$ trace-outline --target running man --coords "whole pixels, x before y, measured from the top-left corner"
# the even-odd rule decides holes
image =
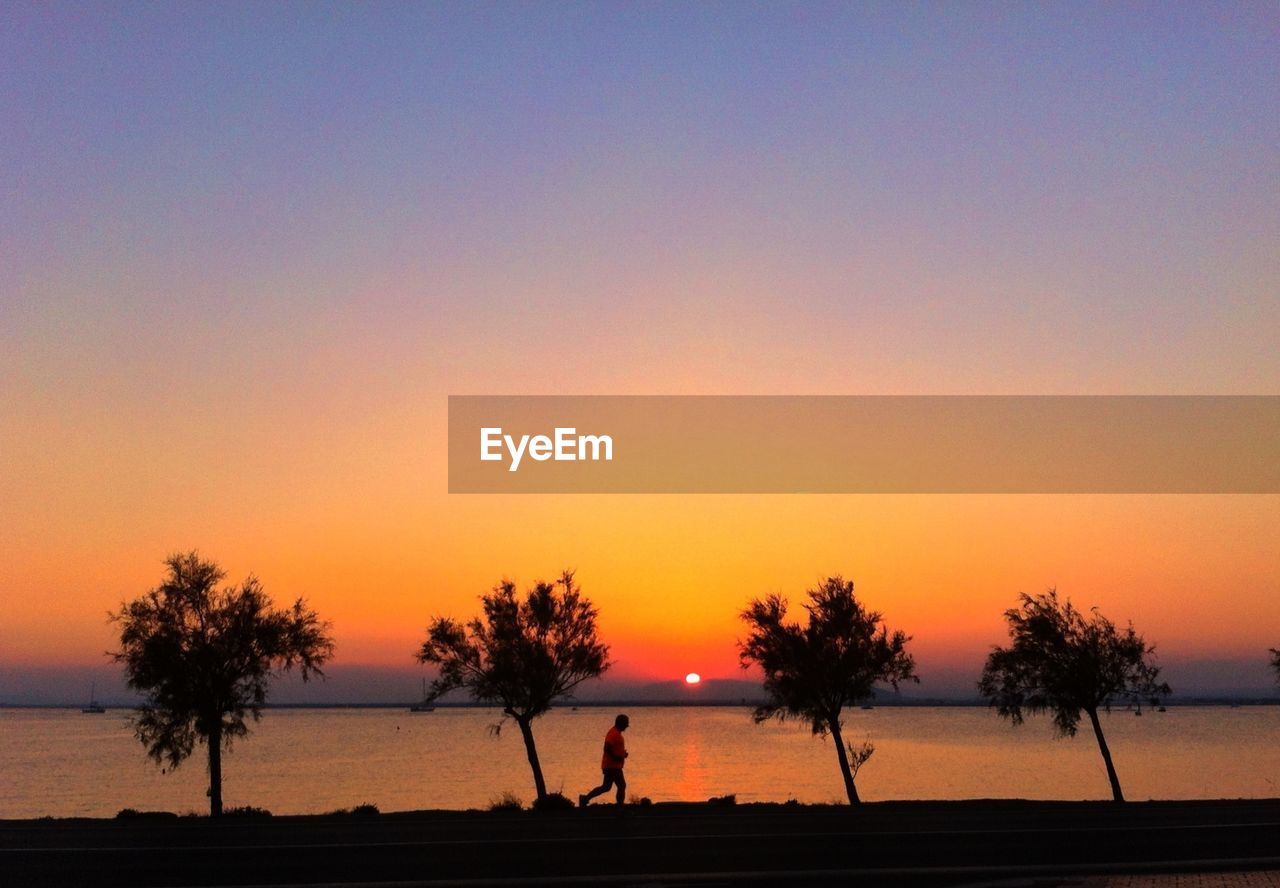
[[[616,786],[616,803],[622,805],[625,800],[626,785],[623,769],[627,755],[623,733],[629,726],[629,717],[620,713],[615,720],[614,726],[607,732],[604,742],[602,762],[603,780],[602,784],[584,795],[580,794],[578,798],[579,807],[585,807],[595,797],[606,792],[612,787]]]

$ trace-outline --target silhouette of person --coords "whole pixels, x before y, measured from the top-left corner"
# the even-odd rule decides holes
[[[625,802],[626,784],[623,769],[627,755],[623,733],[629,726],[629,717],[623,713],[616,717],[614,725],[606,734],[603,749],[602,764],[603,780],[601,785],[578,797],[579,806],[584,807],[595,797],[604,793],[616,785],[616,800],[619,805]]]

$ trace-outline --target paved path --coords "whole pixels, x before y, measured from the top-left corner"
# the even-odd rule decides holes
[[[1113,876],[1089,878],[1079,883],[1084,888],[1280,888],[1280,870],[1230,873],[1209,873]]]
[[[1185,803],[936,802],[867,804],[857,807],[655,805],[650,809],[601,807],[557,812],[414,812],[365,818],[303,817],[202,819],[141,817],[106,821],[0,821],[0,885],[81,886],[245,886],[409,884],[510,885],[844,885],[928,888],[973,884],[1076,888],[1280,886],[1280,799]],[[1239,876],[1178,875],[1196,871],[1245,871]]]
[[[1280,870],[1146,874],[1103,875],[1088,877],[1038,877],[990,882],[967,888],[1280,888]]]

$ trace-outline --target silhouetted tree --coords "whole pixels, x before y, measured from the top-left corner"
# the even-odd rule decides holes
[[[433,620],[427,631],[427,639],[416,656],[420,662],[438,665],[441,671],[428,692],[429,700],[462,687],[478,701],[497,703],[520,727],[539,800],[548,796],[532,730],[532,721],[550,709],[556,699],[568,696],[580,682],[600,676],[609,666],[608,647],[597,639],[597,610],[583,595],[571,571],[565,571],[558,580],[550,583],[539,581],[519,599],[514,583],[505,580],[481,598],[484,615],[465,624],[442,616]]]
[[[271,677],[297,666],[304,680],[321,673],[320,666],[332,656],[334,646],[325,624],[298,599],[291,608],[276,610],[256,578],[250,576],[238,587],[217,588],[226,573],[194,552],[172,555],[165,561],[169,572],[160,585],[110,615],[120,626],[120,650],[111,657],[124,665],[129,686],[145,694],[134,720],[135,732],[154,760],[176,767],[191,754],[197,742],[206,744],[208,752],[210,815],[216,817],[222,814],[221,761],[223,747],[248,733],[246,715],[259,720]]]
[[[1272,655],[1271,666],[1276,673],[1277,683],[1280,683],[1280,649],[1269,649]]]
[[[847,749],[842,737],[842,708],[874,697],[874,684],[885,681],[896,689],[901,681],[916,680],[913,658],[904,650],[909,637],[900,631],[891,632],[881,624],[882,614],[866,610],[854,595],[854,584],[835,575],[807,593],[808,622],[805,626],[786,620],[788,601],[779,595],[753,600],[740,616],[750,626],[747,640],[738,643],[743,669],[755,664],[763,670],[767,702],[756,708],[752,716],[758,724],[771,718],[808,720],[815,735],[832,735],[849,803],[859,803],[850,756],[861,766],[871,754],[870,744]]]
[[[1158,682],[1159,669],[1147,660],[1154,652],[1130,624],[1124,631],[1094,609],[1087,618],[1051,589],[1041,596],[1020,595],[1021,606],[1005,612],[1012,644],[1007,648],[995,647],[989,655],[979,685],[980,692],[1014,725],[1022,724],[1024,713],[1051,712],[1056,730],[1062,736],[1075,736],[1082,712],[1089,716],[1106,769],[1115,801],[1125,801],[1099,717],[1099,710],[1108,710],[1117,703],[1141,705],[1143,699],[1154,705],[1171,691],[1167,684]]]

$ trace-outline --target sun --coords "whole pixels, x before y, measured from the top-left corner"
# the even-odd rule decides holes
[[[701,676],[695,672],[690,672],[685,677],[686,684],[691,685],[697,685],[702,681]]]

